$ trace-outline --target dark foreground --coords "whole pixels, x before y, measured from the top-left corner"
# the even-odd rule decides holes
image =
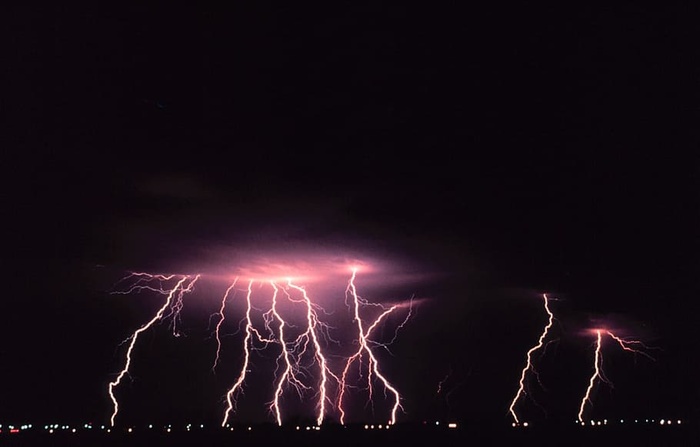
[[[434,447],[451,446],[536,446],[541,447],[558,446],[596,446],[700,447],[700,434],[696,427],[689,424],[685,426],[663,427],[659,426],[625,427],[611,427],[519,428],[485,429],[477,427],[460,427],[456,428],[415,426],[395,426],[390,429],[367,430],[362,427],[325,427],[321,430],[281,429],[274,427],[256,427],[250,430],[242,428],[231,432],[199,430],[195,431],[167,432],[153,430],[112,432],[101,431],[72,433],[68,432],[49,433],[42,431],[0,435],[0,446],[25,446],[80,447],[84,446],[175,447],[195,446],[216,447],[279,446],[290,447],[299,446],[358,447],[413,445]]]

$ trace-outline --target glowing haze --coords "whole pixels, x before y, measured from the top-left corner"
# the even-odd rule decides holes
[[[234,420],[252,371],[253,351],[266,351],[275,357],[274,378],[268,390],[269,401],[257,403],[266,407],[270,416],[279,426],[285,422],[285,399],[307,403],[314,409],[315,421],[320,426],[330,416],[344,424],[351,418],[349,401],[363,392],[366,405],[374,406],[376,399],[381,399],[387,425],[397,423],[403,397],[383,368],[383,361],[377,352],[394,342],[400,329],[407,324],[418,301],[410,297],[363,298],[357,290],[363,287],[362,278],[375,286],[392,284],[392,275],[379,268],[378,264],[308,253],[295,261],[292,255],[251,257],[244,265],[225,273],[221,267],[212,272],[190,274],[130,273],[118,282],[114,293],[123,294],[145,293],[164,296],[162,307],[124,341],[127,345],[122,368],[107,389],[113,408],[109,423],[114,426],[121,410],[117,390],[138,359],[136,345],[140,335],[162,321],[169,320],[174,336],[179,336],[177,325],[188,294],[199,301],[209,302],[211,297],[200,297],[195,289],[196,283],[206,281],[222,286],[211,315],[214,343],[212,361],[206,368],[217,374],[222,362],[222,330],[227,319],[237,320],[242,331],[240,354],[236,364],[237,371],[223,397],[221,425],[226,427]],[[385,326],[392,335],[380,340],[378,326]],[[393,277],[395,284],[404,283],[408,276],[398,275]]]

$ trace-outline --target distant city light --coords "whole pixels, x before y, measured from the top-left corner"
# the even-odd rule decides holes
[[[85,430],[104,428],[105,433],[110,433],[115,429],[105,426],[94,426],[90,423],[60,424],[51,424],[35,426],[34,424],[27,423],[23,424],[0,424],[0,438],[10,433],[18,433],[22,434],[26,432],[39,431],[51,434],[60,431],[68,433],[80,433]],[[650,424],[659,427],[675,426],[687,424],[687,420],[666,418],[656,419],[627,419],[622,418],[613,420],[603,419],[592,419],[587,421],[573,420],[576,425],[598,427],[617,424],[631,425],[627,428],[633,431],[635,423]],[[167,433],[190,432],[197,426],[203,429],[205,424],[193,423],[185,424],[153,424],[135,425],[118,428],[116,433],[139,433],[149,429],[161,429]],[[358,425],[356,429],[373,430],[387,430],[393,426],[388,423]],[[321,431],[326,429],[324,425],[313,425],[303,426],[297,425],[289,427],[298,431],[302,430],[311,431]],[[458,429],[458,422],[434,421],[435,426],[444,426],[449,429]],[[529,427],[529,422],[516,423],[511,421],[511,427]],[[423,420],[422,424],[427,430],[433,424]],[[228,425],[221,429],[227,431],[236,431],[232,426]],[[246,428],[251,432],[256,425],[251,425]],[[352,430],[353,426],[343,426],[343,428]]]

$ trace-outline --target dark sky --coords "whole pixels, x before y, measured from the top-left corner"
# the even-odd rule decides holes
[[[412,277],[423,271],[427,280],[407,283],[400,291],[426,299],[396,342],[390,370],[404,390],[408,420],[451,416],[510,423],[507,412],[527,352],[545,322],[540,293],[551,293],[559,322],[539,367],[544,388],[531,381],[541,408],[530,401],[520,407],[526,417],[574,419],[591,367],[591,342],[579,332],[601,319],[652,346],[656,362],[610,349],[607,373],[616,388],[600,387],[595,414],[614,417],[626,414],[679,417],[697,414],[699,361],[697,343],[698,251],[698,52],[693,35],[695,6],[657,7],[632,2],[570,5],[411,6],[381,2],[334,2],[334,6],[279,6],[264,1],[228,7],[112,6],[58,7],[18,13],[11,35],[14,46],[6,65],[15,76],[6,85],[13,110],[6,137],[3,183],[5,296],[2,317],[0,421],[108,419],[111,409],[104,389],[123,361],[117,345],[152,314],[128,300],[108,294],[111,284],[129,271],[205,271],[240,248],[291,250],[298,245],[333,254],[370,253]],[[183,310],[193,332],[184,342],[153,334],[143,352],[157,372],[142,371],[131,386],[132,419],[218,418],[226,378],[207,376],[212,346],[205,338],[208,308],[190,309]],[[447,376],[448,393],[436,394],[437,384]],[[160,379],[164,363],[173,369]]]

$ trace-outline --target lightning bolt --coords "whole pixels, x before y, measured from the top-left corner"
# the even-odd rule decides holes
[[[313,348],[312,354],[314,361],[318,366],[321,376],[319,384],[316,425],[321,425],[324,419],[327,396],[327,384],[329,372],[326,358],[323,354],[321,345],[318,338],[317,329],[319,321],[313,305],[305,289],[292,283],[289,279],[286,286],[300,292],[303,298],[303,302],[306,306],[306,310],[307,330],[298,337],[295,346],[301,346],[300,356],[304,354],[308,346],[308,342],[311,341]]]
[[[368,405],[373,403],[374,383],[381,382],[387,399],[390,394],[393,403],[390,413],[390,423],[395,424],[397,411],[402,409],[401,396],[395,386],[382,373],[379,360],[374,351],[378,348],[387,349],[397,339],[399,331],[408,321],[412,313],[413,297],[409,302],[387,306],[362,299],[357,293],[355,282],[357,272],[354,268],[345,290],[345,304],[352,309],[354,326],[358,334],[352,338],[357,348],[349,357],[340,357],[342,374],[333,371],[326,350],[332,343],[342,345],[331,336],[333,328],[323,321],[321,312],[328,314],[323,307],[314,301],[305,287],[288,278],[283,281],[249,278],[245,289],[237,290],[240,277],[236,277],[228,286],[219,301],[218,310],[210,315],[209,321],[217,320],[212,332],[217,344],[211,371],[215,372],[221,363],[222,343],[222,331],[229,303],[238,296],[245,299],[245,313],[239,322],[239,327],[244,334],[242,338],[242,359],[239,372],[223,396],[224,408],[221,426],[226,427],[236,411],[251,370],[253,351],[264,350],[273,345],[279,348],[275,365],[271,400],[267,404],[267,409],[280,427],[284,419],[282,400],[288,390],[293,390],[301,401],[313,392],[315,423],[320,426],[331,411],[338,411],[343,424],[346,417],[346,390],[352,386],[348,382],[348,373],[352,365],[359,365],[361,379],[367,379],[366,388],[369,392]],[[157,275],[145,273],[132,273],[116,283],[130,281],[130,287],[113,293],[125,294],[145,291],[165,295],[165,301],[152,318],[122,343],[128,343],[124,367],[113,382],[109,383],[108,391],[114,408],[110,421],[113,427],[119,410],[119,404],[114,392],[129,372],[132,363],[134,349],[139,335],[158,322],[168,319],[174,336],[182,335],[177,328],[185,294],[191,292],[200,275]],[[396,327],[392,339],[383,343],[373,339],[373,335],[390,314],[403,307],[409,307],[405,319]],[[303,311],[301,323],[296,319],[292,325],[281,310],[286,304],[292,306],[289,311]],[[376,308],[380,312],[372,319],[362,320],[361,308]],[[264,300],[265,304],[262,309],[257,305],[260,299],[258,289],[271,292]],[[253,312],[259,312],[262,319],[254,318]],[[361,372],[366,369],[366,377]]]
[[[239,278],[236,278],[226,291],[222,299],[220,308],[218,313],[219,319],[215,328],[215,338],[217,343],[217,347],[216,351],[215,358],[212,368],[212,372],[214,372],[220,359],[221,342],[220,335],[220,329],[224,321],[225,317],[225,309],[228,296],[235,286]]]
[[[251,316],[252,302],[252,290],[253,280],[249,284],[246,300],[247,306],[245,322],[244,361],[238,378],[226,395],[227,406],[221,426],[227,425],[231,412],[235,410],[237,394],[242,390],[250,360],[250,351],[255,340],[265,344],[278,343],[281,347],[281,353],[277,360],[278,368],[281,363],[284,367],[281,375],[277,380],[273,401],[269,406],[270,411],[274,413],[278,425],[282,425],[282,417],[280,401],[285,383],[293,386],[301,398],[302,392],[311,388],[300,380],[297,375],[302,368],[300,359],[308,352],[312,353],[313,361],[318,367],[321,377],[318,387],[317,415],[316,420],[318,426],[322,424],[326,413],[327,391],[327,384],[329,376],[338,378],[330,371],[320,342],[318,332],[321,327],[326,327],[319,320],[316,310],[316,306],[311,300],[303,287],[295,285],[289,279],[286,284],[286,289],[295,290],[301,294],[301,298],[294,298],[285,290],[285,294],[290,301],[305,304],[306,330],[302,333],[292,342],[287,342],[284,331],[285,322],[278,310],[278,298],[280,287],[273,281],[268,282],[273,287],[272,306],[270,310],[264,314],[266,328],[271,334],[270,338],[263,337],[261,333],[254,327]],[[278,330],[276,339],[271,325],[273,320],[278,321]]]
[[[273,400],[269,405],[270,411],[274,413],[278,425],[282,426],[282,415],[280,401],[284,391],[284,387],[285,383],[291,384],[295,389],[300,398],[304,390],[310,389],[297,378],[296,371],[298,371],[287,347],[287,342],[285,338],[285,321],[281,316],[278,310],[278,301],[277,299],[279,288],[274,282],[270,282],[274,290],[272,304],[272,312],[279,325],[278,334],[279,332],[279,340],[282,347],[282,352],[278,360],[278,369],[281,361],[284,366],[283,371],[277,382]]]
[[[642,355],[655,362],[655,359],[646,352],[630,347],[633,345],[640,346],[646,349],[651,349],[639,340],[626,340],[619,337],[609,331],[605,332],[612,338],[620,345],[622,349],[626,351],[631,352]]]
[[[346,297],[350,297],[352,302],[353,320],[357,327],[358,337],[358,348],[347,360],[340,379],[340,388],[338,400],[338,406],[340,414],[340,422],[344,425],[346,413],[343,406],[343,402],[348,385],[347,378],[351,365],[356,361],[361,363],[363,353],[368,356],[367,375],[367,387],[370,403],[374,392],[372,384],[372,374],[381,381],[385,389],[393,395],[394,402],[390,412],[389,424],[396,424],[396,415],[398,410],[403,408],[400,403],[401,397],[398,391],[381,373],[379,367],[379,362],[370,346],[373,345],[386,346],[386,344],[380,344],[370,340],[369,336],[382,320],[396,309],[396,305],[384,309],[374,321],[365,329],[360,314],[360,304],[370,304],[359,296],[354,282],[356,277],[356,270],[354,268],[346,290]],[[410,316],[410,307],[409,314],[399,328],[403,326]]]
[[[527,351],[526,359],[526,363],[521,372],[519,383],[519,387],[510,405],[509,410],[516,424],[519,425],[520,421],[515,411],[516,404],[521,397],[527,394],[525,390],[525,381],[528,371],[534,371],[532,363],[532,355],[544,346],[544,342],[554,321],[554,316],[549,307],[549,300],[546,294],[543,294],[544,307],[548,317],[548,321],[543,330],[536,344]]]
[[[145,273],[132,273],[128,278],[134,277],[137,278],[134,284],[125,292],[114,292],[117,293],[130,293],[136,291],[147,290],[166,295],[167,297],[164,303],[150,320],[139,328],[128,338],[124,342],[129,342],[125,358],[125,363],[123,368],[119,373],[114,381],[110,382],[108,388],[108,393],[113,404],[113,412],[110,419],[111,426],[114,426],[119,409],[118,401],[114,393],[115,388],[119,385],[124,377],[128,374],[132,361],[132,354],[138,338],[140,334],[152,327],[156,322],[164,318],[171,317],[175,320],[179,315],[179,313],[182,308],[182,298],[184,294],[191,291],[199,275],[192,277],[188,275],[183,275],[177,282],[173,288],[169,290],[163,289],[162,282],[167,281],[175,277],[175,275],[152,275]],[[155,280],[160,284],[156,287],[150,284]],[[180,335],[178,334],[173,323],[173,329],[175,336]],[[168,309],[170,309],[170,313],[164,314]],[[188,280],[190,281],[185,285]]]
[[[578,420],[581,424],[585,423],[583,418],[586,403],[592,404],[591,395],[595,383],[599,380],[607,384],[612,387],[612,382],[606,377],[603,369],[602,340],[604,334],[612,338],[623,350],[643,355],[652,360],[654,360],[650,355],[640,350],[632,348],[631,345],[638,345],[647,348],[641,341],[633,340],[625,340],[617,336],[612,331],[601,329],[595,329],[596,337],[594,363],[594,374],[589,378],[589,383],[580,404],[578,415]]]
[[[582,424],[584,423],[583,416],[586,402],[591,403],[590,396],[592,390],[597,379],[599,379],[609,384],[612,384],[605,376],[602,367],[601,344],[602,346],[602,331],[599,329],[596,330],[596,338],[594,362],[594,374],[590,377],[588,386],[585,392],[581,402],[578,414],[578,419]]]
[[[250,360],[250,350],[254,347],[252,346],[253,338],[253,333],[259,337],[258,331],[254,328],[251,316],[252,304],[251,300],[253,280],[250,280],[247,289],[246,300],[245,331],[245,336],[243,341],[244,355],[244,360],[238,378],[226,394],[227,407],[224,413],[224,417],[222,422],[222,426],[226,425],[231,412],[235,410],[237,403],[236,397],[242,390],[242,386],[245,380]]]
[[[451,375],[452,373],[452,369],[450,368],[448,372],[443,379],[439,381],[437,387],[436,394],[439,395],[442,393],[443,387]]]

